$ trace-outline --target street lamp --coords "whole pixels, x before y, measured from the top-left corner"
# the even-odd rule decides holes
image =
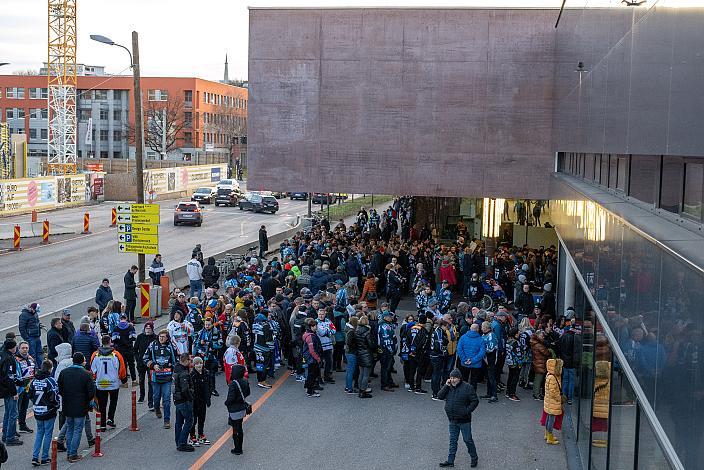
[[[126,50],[130,57],[130,66],[133,72],[134,92],[135,124],[135,150],[137,189],[137,204],[144,204],[144,193],[143,150],[143,121],[140,76],[139,54],[138,41],[138,32],[132,31],[132,50],[122,45],[116,43],[112,40],[102,35],[90,35],[90,38],[95,41],[112,46],[117,46]],[[139,279],[141,283],[145,281],[145,254],[138,254]]]
[[[8,65],[11,63],[4,62],[0,62],[0,66]]]

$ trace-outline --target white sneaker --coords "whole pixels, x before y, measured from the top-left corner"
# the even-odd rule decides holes
[[[307,394],[307,397],[312,398],[317,398],[321,396],[319,393],[316,392],[312,394]]]
[[[406,390],[410,389],[410,384],[406,383],[405,382],[404,387]]]

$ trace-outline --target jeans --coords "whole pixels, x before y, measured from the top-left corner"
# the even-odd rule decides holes
[[[165,423],[170,421],[171,388],[172,382],[160,383],[152,382],[153,390],[153,405],[156,410],[160,410],[162,401],[163,401],[163,416]]]
[[[189,433],[193,423],[193,403],[189,401],[184,403],[176,404],[175,440],[177,447],[187,444]]]
[[[49,451],[52,439],[53,430],[56,417],[46,420],[36,420],[36,432],[32,458],[35,459],[39,459],[41,449],[41,461],[46,461],[49,457]]]
[[[41,365],[44,359],[41,341],[41,337],[29,337],[27,341],[29,345],[29,353],[35,360],[37,365]]]
[[[353,389],[353,380],[354,374],[356,367],[357,362],[357,358],[355,354],[346,353],[347,364],[346,373],[346,387],[349,391]]]
[[[575,382],[575,368],[563,368],[562,379],[562,389],[568,400],[572,400],[573,398]]]
[[[202,294],[203,288],[203,281],[201,280],[191,280],[190,283],[189,293],[189,297],[193,297],[194,296],[200,298]]]
[[[358,381],[359,392],[362,393],[368,389],[368,384],[369,378],[371,371],[371,367],[360,366],[360,373]]]
[[[67,428],[65,421],[65,418],[61,418],[59,419],[60,426],[60,431],[57,437],[57,441],[64,444],[66,440]],[[94,438],[91,427],[91,423],[90,414],[87,414],[85,418],[84,429],[86,437],[88,441],[92,441]],[[61,424],[62,419],[65,423]]]
[[[394,362],[394,357],[392,353],[385,350],[381,355],[380,360],[381,366],[380,377],[380,381],[381,387],[391,387],[393,382],[391,374],[391,370]]]
[[[455,457],[457,450],[457,445],[460,432],[467,447],[470,457],[473,462],[478,460],[478,456],[471,432],[471,422],[463,423],[459,423],[449,422],[449,449],[447,462],[454,463]]]
[[[66,438],[67,456],[77,456],[77,451],[80,445],[81,437],[85,421],[85,416],[79,417],[66,417],[66,428],[67,426]]]
[[[437,396],[441,386],[442,376],[444,372],[445,362],[445,358],[441,356],[439,357],[431,357],[432,371],[431,384],[431,388],[433,396]]]
[[[17,430],[17,409],[18,401],[11,397],[9,398],[4,398],[4,411],[2,435],[2,441],[6,442],[18,437]]]
[[[547,414],[546,417],[545,427],[547,431],[547,432],[551,433],[553,430],[554,425],[555,421],[555,415]]]
[[[324,370],[323,377],[325,381],[332,377],[332,365],[333,349],[323,350],[322,358],[324,363]]]

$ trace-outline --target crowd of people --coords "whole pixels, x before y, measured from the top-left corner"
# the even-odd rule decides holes
[[[256,376],[256,386],[268,390],[277,370],[286,367],[309,398],[317,398],[327,385],[336,383],[335,373],[344,373],[344,392],[366,400],[375,396],[371,381],[378,378],[378,393],[403,389],[418,395],[428,394],[434,400],[445,400],[450,422],[450,457],[440,466],[452,466],[460,432],[467,444],[474,467],[478,459],[465,416],[457,418],[457,400],[474,400],[473,394],[485,383],[484,399],[494,404],[501,394],[518,402],[517,387],[531,389],[535,400],[551,401],[556,373],[550,359],[562,358],[560,389],[572,400],[574,357],[574,312],[555,314],[556,249],[500,246],[488,254],[484,243],[459,230],[455,241],[441,242],[435,229],[414,223],[413,198],[402,197],[382,211],[360,209],[355,222],[348,226],[341,220],[333,227],[326,221],[281,242],[275,257],[265,259],[269,241],[264,226],[260,231],[260,252],[223,277],[212,257],[206,260],[198,244],[186,266],[190,281],[188,293],[176,288],[171,294],[168,325],[157,330],[152,320],[145,323],[137,335],[130,289],[137,269],[135,265],[125,274],[125,304],[115,299],[106,278],[96,292],[96,307],[91,307],[75,329],[69,310],[53,320],[47,336],[47,360],[43,355],[38,304],[29,304],[20,316],[19,338],[8,333],[0,361],[0,391],[5,401],[2,441],[8,446],[22,445],[19,433],[33,433],[24,420],[31,400],[37,426],[32,463],[39,466],[49,462],[48,449],[57,416],[60,430],[59,447],[72,462],[82,458],[77,452],[83,432],[93,445],[90,410],[99,410],[102,430],[116,427],[116,409],[122,387],[139,387],[139,402],[145,402],[167,429],[174,427],[176,449],[187,453],[210,443],[203,430],[213,396],[219,396],[215,376],[223,372],[228,386],[225,403],[232,431],[233,454],[243,453],[243,418],[251,412],[249,375]],[[164,271],[161,257],[157,255],[149,270],[155,285]],[[404,296],[411,301],[402,315],[398,305]],[[551,435],[554,420],[547,420]]]

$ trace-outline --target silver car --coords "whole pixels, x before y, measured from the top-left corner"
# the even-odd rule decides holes
[[[203,221],[203,217],[200,205],[198,202],[181,201],[176,207],[174,211],[174,226],[181,224],[189,224],[201,227]]]

